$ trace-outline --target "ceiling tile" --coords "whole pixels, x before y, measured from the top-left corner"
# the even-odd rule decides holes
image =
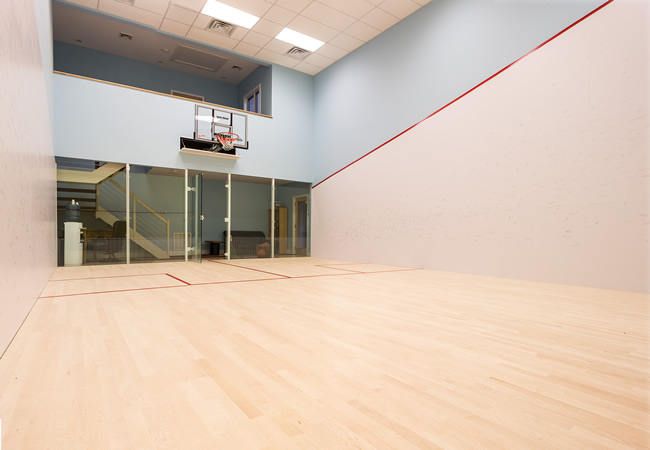
[[[264,47],[272,38],[268,36],[251,30],[242,38],[242,42],[254,45],[260,47]]]
[[[299,61],[291,57],[284,55],[279,54],[266,49],[262,49],[257,53],[256,57],[274,63],[282,65],[286,67],[293,68]]]
[[[219,0],[219,2],[226,4],[259,17],[261,17],[270,9],[272,5],[264,1],[256,0]]]
[[[301,14],[301,15],[334,28],[340,31],[343,31],[353,23],[355,19],[348,15],[316,1],[313,1]]]
[[[206,0],[171,0],[171,4],[175,4],[194,11],[201,11],[204,6],[206,2]]]
[[[334,61],[334,60],[320,55],[318,54],[313,54],[304,59],[304,62],[323,68],[327,67],[336,61]]]
[[[199,14],[192,25],[194,27],[198,28],[203,29],[207,28],[210,23],[215,19],[207,15]]]
[[[241,27],[236,27],[233,31],[230,36],[230,38],[240,41],[249,31],[247,28]]]
[[[364,0],[319,0],[323,3],[346,14],[358,19],[368,13],[374,6],[374,5]]]
[[[192,25],[199,14],[195,11],[194,11],[181,7],[172,4],[167,11],[165,18],[171,20],[185,24]]]
[[[269,21],[264,19],[260,19],[257,23],[252,29],[252,30],[257,32],[271,37],[275,37],[283,28],[283,26]]]
[[[181,36],[185,36],[190,29],[190,25],[185,24],[167,19],[165,19],[160,27],[160,30]]]
[[[308,6],[308,4],[313,0],[277,0],[276,5],[277,5],[290,10],[298,13]]]
[[[350,52],[361,46],[364,42],[358,39],[348,35],[344,33],[341,33],[333,39],[329,41],[329,43],[342,48]]]
[[[294,45],[281,41],[277,39],[271,39],[271,40],[264,48],[264,49],[272,51],[276,53],[282,54],[286,54],[290,49],[294,47]]]
[[[315,66],[304,61],[301,62],[292,68],[299,71],[300,71],[309,75],[315,75],[322,70],[322,68]]]
[[[111,0],[100,0],[99,5],[99,10],[137,22],[146,24],[158,29],[162,21],[162,16],[148,11]]]
[[[283,26],[287,24],[296,16],[296,12],[275,5],[269,9],[263,17],[265,19]]]
[[[138,8],[146,10],[164,16],[168,8],[169,4],[169,0],[134,0],[134,6]]]
[[[359,20],[345,30],[345,33],[350,35],[365,42],[367,42],[377,36],[381,31],[364,23]]]
[[[401,19],[406,17],[421,7],[419,4],[411,0],[385,0],[380,6],[381,9]]]
[[[242,54],[250,56],[255,56],[257,52],[262,48],[245,42],[240,42],[233,50]]]
[[[325,42],[328,41],[338,34],[338,31],[325,25],[303,16],[299,15],[286,26],[293,30],[307,35]]]
[[[185,37],[227,49],[233,49],[238,42],[238,41],[222,35],[204,30],[194,27],[192,27]]]
[[[315,53],[332,59],[337,60],[348,54],[349,52],[333,45],[327,43],[315,52]]]
[[[384,31],[392,26],[400,20],[391,14],[379,8],[375,8],[366,15],[359,20],[378,29]]]
[[[66,0],[67,2],[90,8],[95,9],[98,7],[98,0]]]

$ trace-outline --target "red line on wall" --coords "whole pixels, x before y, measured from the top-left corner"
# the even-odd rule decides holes
[[[486,83],[534,52],[538,50],[567,31],[597,12],[615,0],[609,0],[559,32],[516,60],[506,66],[491,76],[434,112],[380,145],[327,177],[312,186],[313,189],[354,164],[383,147],[389,143],[440,112]]]

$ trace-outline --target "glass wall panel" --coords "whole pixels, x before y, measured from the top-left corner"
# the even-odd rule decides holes
[[[185,170],[158,168],[130,165],[130,257],[131,263],[166,261],[170,259],[184,259],[185,239]],[[188,239],[190,247],[195,236],[194,231],[188,228]]]
[[[284,180],[276,180],[275,206],[276,226],[276,257],[291,256],[310,256],[310,197],[311,185],[307,183],[295,182]]]
[[[231,191],[231,230],[230,255],[231,259],[251,258],[266,258],[271,257],[270,227],[271,199],[271,180],[262,178],[247,177],[233,175]]]
[[[64,266],[99,264],[122,264],[126,262],[126,213],[125,164],[119,164],[57,157],[57,214],[58,266]]]
[[[203,256],[214,259],[224,259],[226,250],[225,241],[225,232],[227,228],[227,224],[224,219],[227,217],[227,174],[205,172],[202,177],[201,196],[202,200],[201,211],[203,218],[202,222]]]

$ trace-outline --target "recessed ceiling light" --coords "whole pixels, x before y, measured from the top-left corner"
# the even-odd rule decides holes
[[[324,42],[314,38],[295,31],[288,28],[284,28],[276,37],[276,39],[298,46],[312,52],[316,51],[319,48],[324,45]]]
[[[120,32],[120,39],[128,40],[132,40],[133,39],[133,35],[124,32]]]
[[[169,50],[168,48],[162,48],[161,50],[166,53],[170,51]]]
[[[220,3],[215,0],[208,0],[201,12],[201,13],[212,17],[221,20],[249,29],[255,25],[259,19],[259,17],[253,15],[233,7]]]
[[[237,65],[233,65],[231,69],[234,70],[241,71],[242,69],[242,67]]]

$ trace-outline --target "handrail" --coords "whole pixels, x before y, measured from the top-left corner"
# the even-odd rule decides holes
[[[157,217],[161,220],[168,224],[169,222],[168,220],[161,216],[135,196],[135,194],[131,193],[130,196],[136,201],[140,204],[146,209]],[[107,180],[116,186],[126,194],[126,190],[120,184],[116,182],[112,179]]]
[[[147,214],[149,213],[159,220],[165,228],[166,234],[166,251],[169,255],[170,247],[169,237],[170,235],[170,223],[168,219],[164,218],[141,200],[134,194],[130,192],[129,196],[133,202],[131,216],[132,214],[132,222],[130,226],[133,231],[137,233],[137,211],[136,204],[142,207],[147,211],[140,214]],[[111,177],[105,180],[122,192],[126,195],[126,189]],[[147,228],[151,229],[151,226],[156,226],[151,223],[147,226],[145,221],[143,223],[145,227],[140,234],[144,236]],[[99,207],[100,190],[101,183],[97,185],[97,204]],[[109,198],[111,197],[110,190],[104,194]]]

